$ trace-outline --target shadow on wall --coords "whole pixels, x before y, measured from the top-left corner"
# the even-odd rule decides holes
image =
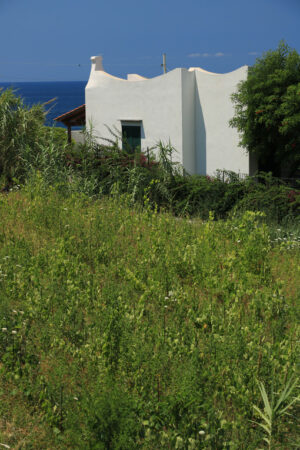
[[[249,175],[252,176],[258,171],[258,165],[256,156],[251,153],[249,155]]]
[[[206,131],[205,127],[204,118],[201,105],[198,87],[196,82],[196,87],[195,110],[195,143],[196,165],[196,173],[200,175],[207,175],[207,165],[206,142]]]

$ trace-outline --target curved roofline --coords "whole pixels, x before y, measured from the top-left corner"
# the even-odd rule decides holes
[[[97,75],[95,74],[100,74],[112,80],[115,80],[123,82],[132,83],[139,83],[154,80],[167,75],[176,70],[178,70],[178,68],[176,68],[166,73],[158,75],[152,78],[149,78],[143,77],[138,74],[133,74],[136,75],[141,78],[139,79],[129,79],[122,78],[112,75],[109,73],[103,70],[92,70],[89,78],[88,83],[89,85],[89,82],[96,79],[97,81]],[[183,69],[186,70],[188,69]]]
[[[240,70],[249,67],[246,65],[244,65],[238,68],[228,72],[222,73],[211,72],[204,69],[200,67],[191,67],[187,70],[190,72],[197,71],[210,75],[226,75],[231,74],[235,72],[240,71]]]
[[[149,81],[167,75],[172,72],[176,70],[181,69],[185,70],[189,72],[193,72],[195,71],[203,73],[210,75],[222,76],[234,73],[248,66],[246,65],[245,65],[238,68],[228,72],[222,73],[211,72],[201,68],[202,67],[191,67],[187,69],[188,68],[176,68],[169,71],[169,72],[158,75],[151,78],[147,78],[142,76],[138,74],[133,74],[140,77],[140,79],[130,80],[123,78],[115,76],[103,70],[99,71],[100,72],[104,75],[112,79],[131,83],[134,82]]]
[[[102,62],[102,55],[91,57],[92,65],[89,79],[87,84],[93,84],[93,81],[96,81],[98,78],[97,74],[101,75],[113,80],[132,83],[137,82],[148,81],[157,79],[166,76],[171,73],[177,70],[183,70],[189,72],[200,72],[207,75],[221,76],[225,76],[243,70],[249,66],[242,66],[232,71],[224,73],[216,73],[208,71],[200,67],[180,68],[176,68],[166,73],[161,74],[156,76],[152,78],[147,78],[142,76],[138,74],[128,74],[127,79],[115,76],[105,71],[104,70]],[[132,75],[132,77],[129,76]]]

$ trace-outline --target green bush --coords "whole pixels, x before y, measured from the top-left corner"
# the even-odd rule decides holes
[[[106,385],[98,382],[90,393],[86,392],[80,400],[79,407],[74,406],[77,411],[77,415],[72,415],[70,426],[68,430],[68,441],[72,447],[95,449],[117,449],[122,450],[140,448],[140,438],[142,435],[142,424],[136,402],[133,396],[123,391],[122,386],[117,386],[111,381]]]
[[[299,215],[300,211],[300,191],[291,188],[285,184],[280,179],[272,177],[270,174],[259,173],[256,177],[249,178],[246,189],[242,198],[235,203],[233,210],[236,212],[240,211],[243,212],[248,210],[264,212],[268,221],[278,223],[284,222]]]
[[[67,177],[67,173],[68,169],[66,165],[65,154],[67,147],[68,149],[66,134],[64,130],[56,128],[44,127],[45,113],[43,105],[35,105],[31,107],[26,106],[21,98],[15,95],[13,91],[9,89],[0,91],[0,177],[4,186],[12,186],[17,183],[23,183],[29,179],[36,171],[40,171],[43,175],[43,180],[49,184],[53,184]]]
[[[28,148],[34,156],[39,150],[38,146],[43,132],[44,117],[45,115],[41,105],[35,105],[30,108],[25,106],[21,98],[16,96],[11,89],[0,91],[0,173],[3,183],[11,183],[14,178],[23,181],[25,176],[24,162],[23,158],[24,152],[28,152]]]

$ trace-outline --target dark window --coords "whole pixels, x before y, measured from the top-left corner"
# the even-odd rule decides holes
[[[141,126],[139,125],[122,125],[123,150],[124,149],[128,151],[134,151],[138,148],[141,149]]]

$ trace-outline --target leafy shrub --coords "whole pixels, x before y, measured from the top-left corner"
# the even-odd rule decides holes
[[[69,436],[68,441],[78,448],[103,449],[125,449],[132,450],[130,449],[140,448],[139,443],[142,432],[142,424],[138,414],[138,409],[135,399],[127,393],[119,386],[115,386],[112,382],[108,382],[108,386],[101,383],[89,393],[86,392],[82,398],[80,398],[78,411],[76,415],[70,414],[70,427],[67,432]]]
[[[24,180],[25,172],[24,174],[23,154],[29,149],[35,155],[38,151],[38,143],[43,133],[44,116],[44,112],[41,105],[35,105],[30,108],[24,105],[20,97],[15,96],[13,91],[9,89],[0,92],[0,173],[4,183],[11,183],[13,178]]]
[[[35,105],[31,107],[26,106],[21,98],[15,95],[13,91],[9,89],[0,92],[0,175],[3,185],[11,186],[16,183],[23,183],[31,177],[36,171],[40,171],[43,175],[43,180],[49,185],[68,177],[65,159],[65,152],[68,147],[65,130],[47,127],[44,126],[45,117],[45,113],[43,105]]]
[[[285,220],[289,217],[295,217],[300,213],[299,196],[297,191],[291,189],[279,179],[273,177],[269,174],[260,173],[255,178],[249,178],[244,195],[234,206],[234,211],[245,211],[247,210],[264,212],[268,220],[279,223]]]

